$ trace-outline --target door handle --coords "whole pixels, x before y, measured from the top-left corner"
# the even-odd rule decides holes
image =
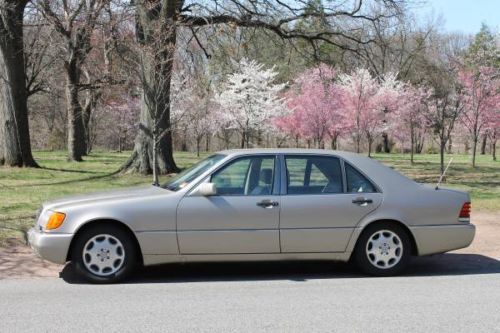
[[[352,200],[352,203],[360,205],[369,204],[373,203],[373,200],[371,199],[360,197]]]
[[[257,206],[265,208],[271,208],[275,207],[279,205],[279,203],[275,201],[272,201],[267,199],[256,203]]]

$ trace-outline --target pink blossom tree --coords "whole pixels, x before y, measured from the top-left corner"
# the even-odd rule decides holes
[[[299,140],[302,135],[302,130],[301,126],[302,122],[302,114],[296,110],[288,114],[280,117],[276,117],[273,121],[274,126],[278,132],[285,136],[291,137],[295,141],[295,145],[298,149],[299,145]]]
[[[345,124],[343,115],[341,113],[341,90],[335,85],[336,71],[331,67],[323,64],[315,68],[306,71],[299,76],[288,91],[286,95],[287,105],[293,111],[291,114],[281,118],[276,121],[276,125],[282,130],[291,134],[296,140],[296,144],[298,144],[298,138],[301,137],[308,140],[313,140],[318,147],[324,147],[325,139],[330,138],[332,145],[332,149],[336,147],[337,138],[341,135]]]
[[[480,137],[490,126],[494,131],[496,126],[493,124],[498,121],[498,110],[500,106],[500,93],[499,95],[500,86],[499,73],[497,69],[486,67],[481,67],[476,70],[470,69],[463,69],[458,74],[458,80],[462,87],[461,92],[464,103],[464,109],[460,118],[461,122],[468,131],[472,142],[472,166],[475,167],[476,159],[477,144]]]
[[[339,86],[343,92],[343,98],[342,102],[344,113],[347,117],[355,136],[356,152],[360,153],[360,145],[363,134],[367,132],[371,133],[373,128],[380,125],[382,120],[381,113],[375,113],[376,106],[375,99],[378,89],[378,85],[376,81],[370,74],[368,70],[360,68],[349,74],[342,74],[339,78]]]
[[[405,84],[399,95],[399,100],[395,109],[390,115],[389,119],[392,124],[394,135],[402,141],[410,140],[410,162],[414,164],[414,153],[420,151],[423,140],[426,130],[424,113],[426,112],[427,102],[431,95],[430,91],[424,87],[416,87],[409,84]]]

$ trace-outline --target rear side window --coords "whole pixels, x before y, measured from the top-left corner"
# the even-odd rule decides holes
[[[325,156],[285,156],[287,175],[287,194],[322,194],[343,193],[342,175],[340,162],[338,158]]]
[[[347,183],[347,193],[374,193],[378,191],[373,184],[364,176],[350,165],[347,163],[345,163],[345,168]]]

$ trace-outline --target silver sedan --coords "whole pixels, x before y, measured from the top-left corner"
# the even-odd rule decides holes
[[[181,173],[162,186],[151,186],[72,197],[45,203],[40,210],[35,225],[29,232],[29,243],[42,258],[61,264],[71,261],[81,275],[91,282],[116,282],[126,277],[139,265],[151,265],[176,262],[286,260],[319,260],[354,261],[364,273],[380,276],[394,275],[403,271],[412,256],[440,253],[469,246],[474,237],[475,227],[470,222],[470,196],[465,192],[431,187],[417,183],[372,159],[351,153],[321,150],[285,149],[224,150],[207,158]]]

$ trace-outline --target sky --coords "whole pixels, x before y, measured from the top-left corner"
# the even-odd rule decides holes
[[[416,10],[418,17],[424,17],[429,14],[434,14],[434,16],[442,15],[444,25],[443,29],[448,32],[460,32],[474,34],[478,32],[483,22],[490,26],[494,31],[500,29],[500,0],[427,0],[426,5],[421,5]]]

